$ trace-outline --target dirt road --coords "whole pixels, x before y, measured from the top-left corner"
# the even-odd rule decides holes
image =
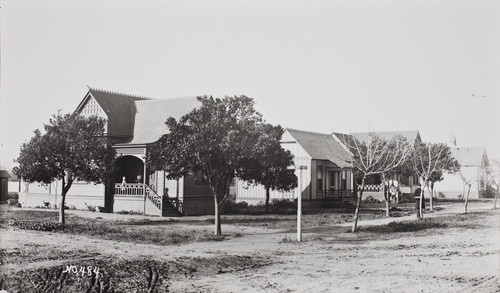
[[[199,242],[168,246],[97,239],[84,236],[24,230],[10,228],[1,230],[0,248],[5,252],[19,251],[25,254],[13,262],[4,255],[1,270],[3,275],[20,274],[22,270],[30,270],[84,263],[88,259],[98,256],[105,259],[131,261],[150,259],[160,262],[180,262],[184,259],[215,259],[227,256],[247,257],[254,261],[244,266],[227,268],[219,267],[217,272],[192,275],[188,277],[172,277],[169,281],[169,291],[174,292],[421,292],[500,292],[499,278],[500,270],[500,211],[491,211],[488,204],[479,204],[469,208],[473,212],[487,211],[471,226],[410,233],[401,233],[397,236],[381,234],[375,237],[369,233],[345,233],[350,225],[319,226],[304,230],[304,242],[295,242],[296,233],[263,228],[223,225],[223,232],[242,233],[241,237],[220,241]],[[460,206],[450,206],[442,212],[432,214],[433,218],[461,213]],[[396,220],[402,221],[408,218],[394,218],[360,222],[361,226],[382,224]],[[52,252],[56,256],[36,260],[37,255],[46,255]],[[207,224],[196,229],[212,229],[211,225]],[[120,215],[104,215],[111,218],[124,217]],[[105,260],[102,264],[104,270],[106,266]]]

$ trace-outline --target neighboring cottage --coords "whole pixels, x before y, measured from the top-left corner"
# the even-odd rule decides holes
[[[202,104],[194,97],[163,99],[152,99],[89,88],[89,90],[75,111],[83,115],[97,115],[107,120],[105,131],[117,153],[120,156],[117,163],[118,167],[114,177],[114,211],[134,211],[154,215],[174,215],[181,213],[185,215],[206,214],[214,213],[213,199],[208,184],[201,180],[200,174],[195,174],[176,180],[168,180],[164,171],[150,171],[145,161],[148,146],[156,141],[169,130],[165,122],[170,116],[178,119]],[[88,184],[84,182],[75,182],[69,191],[66,200],[66,205],[81,208],[100,206],[104,206],[104,198],[105,186],[101,184]],[[39,183],[25,184],[24,192],[33,195],[29,198],[25,198],[25,205],[41,205],[41,201],[49,201],[57,205],[57,197],[60,193],[59,183],[45,185]],[[162,205],[162,199],[167,188],[170,200]],[[37,201],[35,195],[41,196]],[[34,199],[37,203],[31,203]]]
[[[435,183],[434,189],[437,195],[439,195],[453,198],[460,197],[467,194],[468,187],[464,187],[462,176],[473,182],[470,192],[469,198],[479,198],[483,197],[490,183],[491,185],[489,171],[489,162],[485,147],[458,147],[454,146],[450,148],[453,156],[460,164],[460,172],[456,174],[443,174],[443,180]]]
[[[337,201],[341,202],[343,198],[355,197],[355,187],[350,160],[350,156],[346,148],[332,135],[291,129],[286,129],[281,140],[281,144],[283,148],[290,151],[294,156],[295,173],[299,181],[302,176],[302,187],[301,194],[304,201],[305,205],[320,205]],[[238,181],[237,186],[237,201],[245,201],[251,204],[265,201],[265,191],[263,186],[259,185],[250,185],[243,181]],[[289,192],[270,191],[270,199],[287,199],[294,200],[298,195],[298,188]],[[298,170],[300,165],[307,168],[302,171]]]

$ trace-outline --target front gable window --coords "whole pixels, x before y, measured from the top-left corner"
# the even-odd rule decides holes
[[[97,102],[93,97],[90,97],[90,98],[85,105],[81,111],[81,114],[86,115],[96,115],[100,116],[99,114],[103,113],[103,111],[99,104]]]

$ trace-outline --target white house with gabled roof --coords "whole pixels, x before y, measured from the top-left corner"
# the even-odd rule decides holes
[[[331,134],[327,134],[293,129],[287,128],[284,133],[281,139],[281,146],[285,149],[290,151],[294,156],[295,173],[298,179],[302,178],[300,192],[297,188],[289,192],[270,191],[270,199],[286,199],[293,200],[297,198],[300,193],[305,204],[323,205],[323,203],[340,202],[344,199],[355,197],[355,187],[350,160],[350,156],[346,148]],[[237,201],[245,201],[251,204],[265,201],[265,190],[263,186],[259,185],[250,185],[241,180],[237,182]],[[306,166],[305,170],[300,171],[299,166]]]
[[[195,174],[176,180],[167,180],[165,171],[158,171],[150,170],[146,163],[146,157],[149,146],[158,140],[169,131],[165,123],[169,116],[178,119],[202,104],[196,97],[192,97],[165,99],[154,99],[90,88],[74,112],[84,115],[96,115],[106,120],[105,132],[119,156],[117,163],[118,167],[114,177],[114,184],[106,187],[102,184],[90,184],[83,182],[75,182],[67,194],[66,205],[84,209],[87,206],[104,206],[105,193],[110,192],[114,194],[114,211],[133,211],[153,215],[178,215],[213,214],[213,196],[207,183],[203,181],[200,174]],[[22,191],[31,196],[25,200],[30,203],[39,194],[38,203],[27,205],[40,205],[44,202],[49,202],[57,204],[57,197],[60,193],[60,188],[57,181],[49,185],[34,183],[25,185]]]
[[[461,197],[467,194],[468,186],[464,186],[463,177],[472,183],[469,198],[479,198],[483,197],[489,185],[491,185],[489,170],[489,162],[486,150],[484,147],[462,147],[452,146],[450,149],[453,157],[460,163],[460,172],[455,174],[443,174],[443,180],[435,183],[434,189],[437,195],[453,198]]]

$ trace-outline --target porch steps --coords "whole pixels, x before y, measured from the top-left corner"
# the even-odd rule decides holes
[[[150,200],[148,199],[146,199],[146,207],[145,213],[146,215],[155,216],[162,216],[161,210]]]
[[[181,212],[173,205],[169,202],[163,207],[162,212],[162,216],[165,217],[178,217],[183,216]]]

